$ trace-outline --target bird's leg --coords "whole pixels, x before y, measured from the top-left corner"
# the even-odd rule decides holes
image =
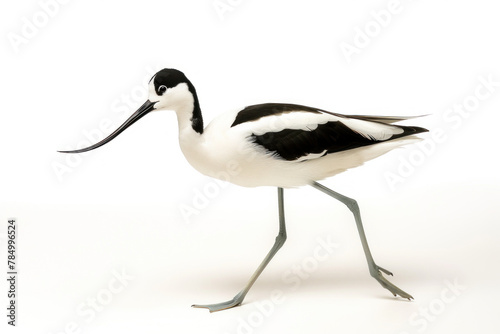
[[[338,193],[314,181],[311,186],[338,200],[347,206],[354,216],[361,241],[371,276],[375,278],[382,286],[390,291],[394,296],[398,295],[404,298],[413,299],[413,297],[388,281],[381,273],[382,272],[390,276],[394,275],[389,271],[376,265],[370,251],[364,230],[362,223],[359,207],[355,200]]]
[[[278,188],[278,198],[279,220],[279,232],[271,249],[257,269],[253,274],[244,288],[232,299],[228,301],[216,304],[200,305],[192,305],[193,307],[202,308],[207,308],[211,312],[219,311],[240,305],[243,301],[246,295],[261,273],[281,247],[282,247],[286,240],[286,231],[284,215],[284,211],[283,188]]]

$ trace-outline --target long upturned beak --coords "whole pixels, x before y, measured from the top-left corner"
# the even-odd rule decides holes
[[[99,147],[109,142],[116,137],[127,128],[151,111],[154,110],[154,106],[157,102],[152,102],[148,100],[134,113],[119,127],[112,133],[107,137],[97,143],[85,148],[75,150],[65,151],[57,151],[63,153],[80,153],[89,151]]]

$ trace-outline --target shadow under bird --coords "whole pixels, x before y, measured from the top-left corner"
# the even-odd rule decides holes
[[[393,123],[412,118],[406,117],[344,115],[302,105],[275,103],[268,103],[249,106],[239,111],[224,113],[213,120],[208,126],[204,126],[199,100],[194,86],[181,71],[174,69],[163,69],[154,75],[149,83],[149,99],[119,127],[105,139],[89,147],[70,151],[59,151],[63,153],[80,153],[95,149],[109,142],[131,125],[150,112],[156,110],[171,110],[177,113],[180,148],[191,165],[200,172],[208,176],[221,179],[244,187],[267,186],[276,186],[278,191],[279,232],[271,249],[243,289],[231,299],[221,303],[192,306],[217,311],[240,305],[248,292],[261,273],[286,240],[286,233],[284,213],[284,188],[308,185],[344,203],[353,214],[366,258],[371,276],[394,295],[409,299],[414,298],[387,280],[382,273],[393,276],[391,272],[377,265],[371,254],[362,224],[359,208],[355,200],[338,193],[318,183],[321,180],[362,164],[400,146],[420,141],[416,134],[428,131],[422,127],[394,125]],[[227,164],[238,165],[238,173],[227,178]]]

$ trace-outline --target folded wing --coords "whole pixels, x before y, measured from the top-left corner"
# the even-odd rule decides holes
[[[347,116],[313,108],[295,105],[279,104],[266,104],[248,107],[238,114],[240,121],[237,125],[244,124],[251,127],[251,132],[248,139],[271,154],[282,159],[290,161],[304,161],[319,158],[329,154],[375,144],[428,131],[422,127],[391,125],[391,123],[407,119],[410,117],[360,116]],[[249,113],[245,114],[246,109]]]

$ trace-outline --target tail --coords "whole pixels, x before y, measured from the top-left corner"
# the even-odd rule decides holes
[[[382,116],[360,115],[349,115],[348,117],[357,119],[370,121],[382,123],[386,124],[390,124],[402,121],[421,117],[428,116],[429,115],[409,116]]]

